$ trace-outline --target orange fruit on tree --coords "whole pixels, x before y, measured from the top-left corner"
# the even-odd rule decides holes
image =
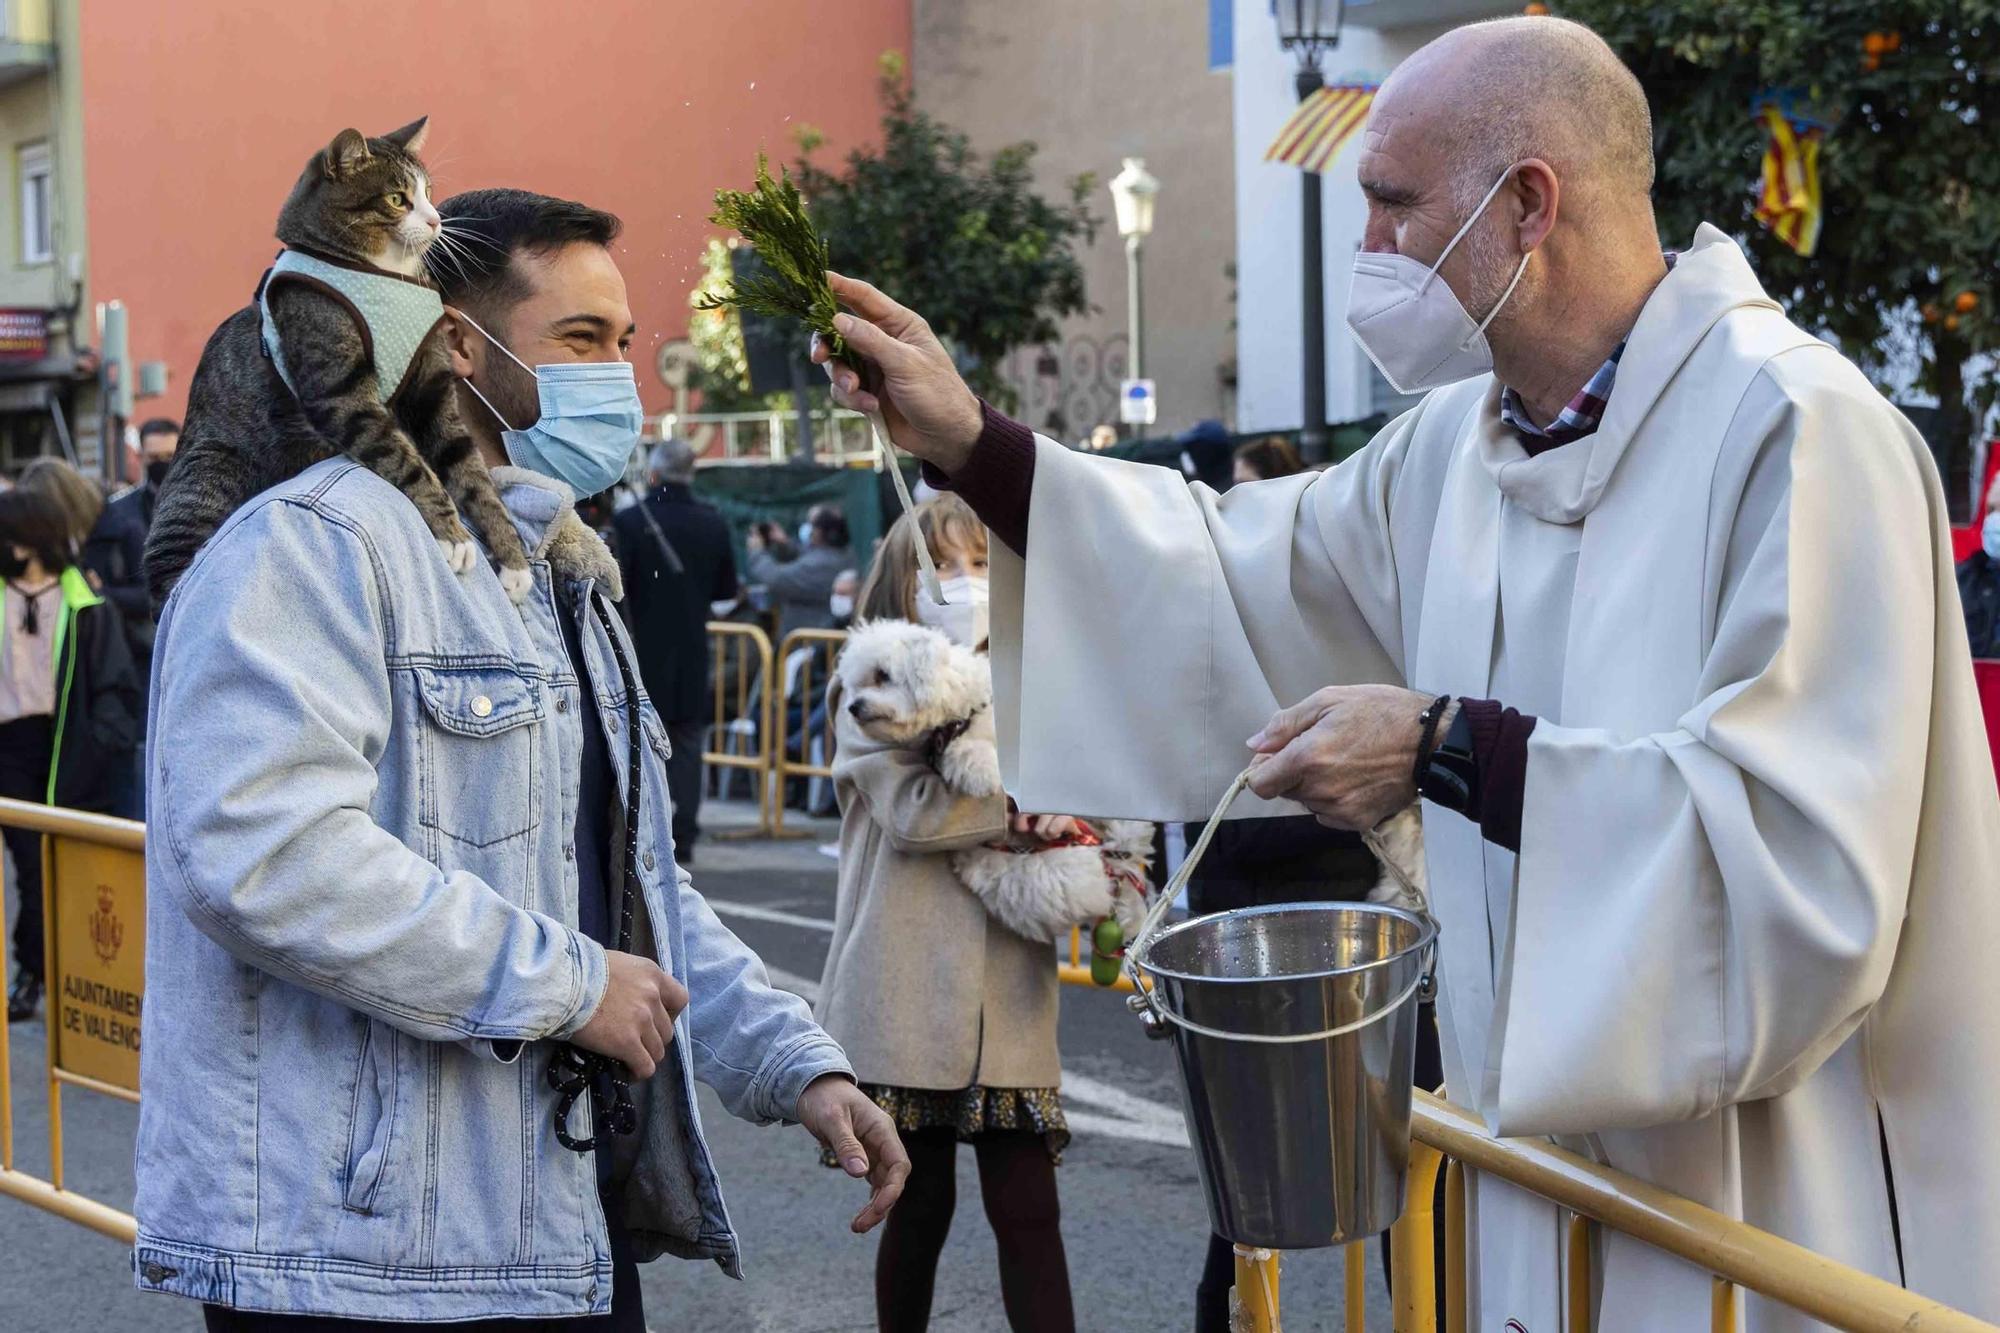
[[[1938,307],[1933,303],[1925,303],[1921,308],[1922,319],[1927,324],[1934,324],[1939,321],[1940,313]]]
[[[1864,52],[1871,56],[1878,56],[1888,50],[1888,41],[1885,35],[1879,32],[1869,32],[1865,37],[1863,43]]]
[[[1523,13],[1527,16],[1546,16],[1550,13],[1548,5],[1540,0],[1533,0],[1524,6]]]
[[[1958,316],[1954,314],[1945,317],[1943,324],[1944,329],[1948,332],[1955,332],[1958,328],[1960,322]]]
[[[1968,290],[1958,294],[1954,301],[1954,309],[1959,313],[1970,313],[1977,307],[1979,302],[1976,294]]]
[[[1866,55],[1862,58],[1861,65],[1865,72],[1874,72],[1879,70],[1881,62],[1878,55]]]
[[[1892,52],[1898,51],[1902,43],[1901,32],[1892,31],[1885,35],[1887,51]]]

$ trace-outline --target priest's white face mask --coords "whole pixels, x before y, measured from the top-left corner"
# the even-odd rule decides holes
[[[1512,279],[1483,319],[1475,322],[1438,270],[1474,226],[1513,173],[1511,166],[1493,185],[1430,268],[1401,254],[1360,252],[1355,255],[1346,322],[1368,356],[1398,393],[1417,393],[1491,370],[1492,356],[1485,332],[1522,279],[1530,255],[1523,255]]]

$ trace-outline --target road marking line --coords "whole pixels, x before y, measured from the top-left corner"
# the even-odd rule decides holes
[[[711,898],[707,899],[709,906],[719,914],[747,919],[794,926],[827,934],[833,934],[834,926],[833,920],[805,916],[757,905]]]
[[[1190,1147],[1184,1128],[1141,1124],[1100,1116],[1090,1112],[1065,1112],[1069,1128],[1074,1132],[1142,1142],[1185,1150]]]
[[[1065,1072],[1061,1089],[1064,1097],[1092,1106],[1119,1120],[1172,1131],[1185,1143],[1184,1120],[1178,1108],[1138,1096],[1088,1076]]]

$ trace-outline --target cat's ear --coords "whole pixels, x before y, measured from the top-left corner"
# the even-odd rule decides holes
[[[356,129],[348,128],[340,132],[320,156],[321,169],[328,179],[337,179],[350,174],[371,159],[366,140]]]
[[[428,126],[428,116],[423,116],[409,124],[382,136],[388,141],[413,154],[420,153],[427,136]]]

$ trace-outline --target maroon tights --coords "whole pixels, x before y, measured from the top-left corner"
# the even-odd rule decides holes
[[[1060,1221],[1054,1166],[1042,1136],[1029,1130],[985,1134],[973,1140],[984,1208],[997,1240],[1003,1302],[1011,1329],[1041,1333],[1074,1333],[1074,1314]],[[948,1128],[929,1128],[902,1134],[913,1167],[902,1196],[885,1223],[876,1266],[876,1297],[879,1325],[883,1333],[915,1333],[928,1327],[938,1260],[945,1243],[956,1204],[956,1133]]]

